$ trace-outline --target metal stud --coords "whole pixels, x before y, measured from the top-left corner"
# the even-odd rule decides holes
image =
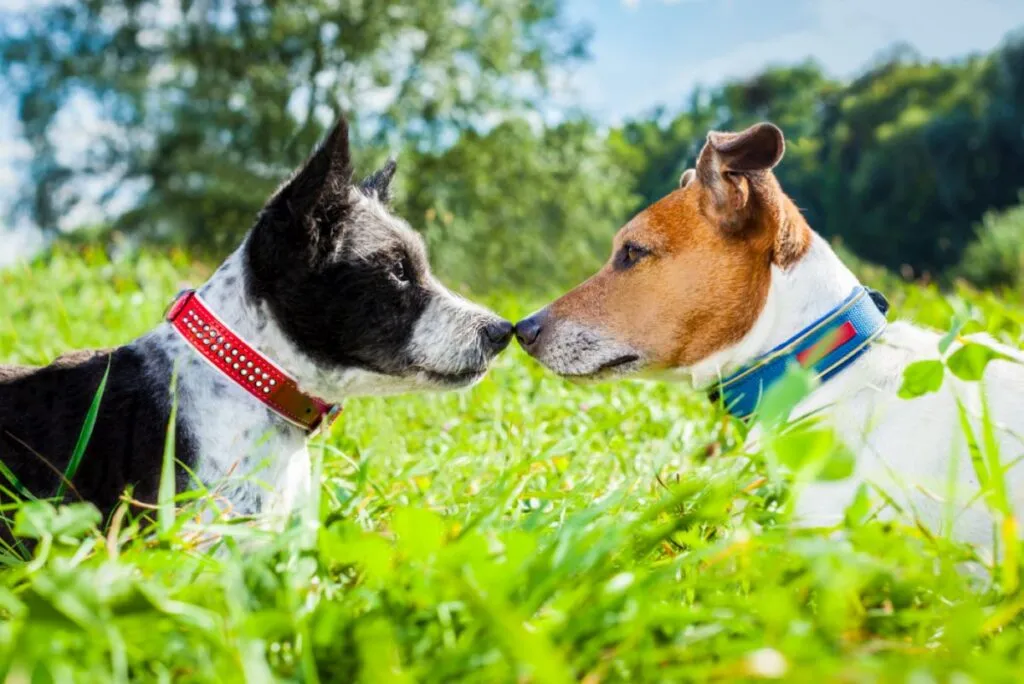
[[[240,361],[244,362],[245,360],[246,362],[246,358],[243,354],[241,357],[240,355]]]
[[[236,370],[239,369],[239,365],[238,363],[234,363],[232,368]]]
[[[268,380],[269,377],[268,374],[264,373],[262,375],[262,379],[264,380]]]
[[[226,343],[225,346],[225,348],[230,350],[232,347],[230,343]],[[234,352],[237,353],[237,352],[238,351]]]
[[[232,349],[231,351],[232,355],[237,356],[238,354],[238,350],[236,349]],[[226,345],[227,348],[230,348],[230,345]]]
[[[262,387],[263,384],[262,381],[258,381],[260,380],[256,381],[256,386],[258,387]]]
[[[224,357],[224,352],[225,351],[221,350],[217,352],[219,357]]]
[[[253,366],[253,362],[249,361],[251,362],[247,362],[246,366],[248,367],[246,368],[252,368]]]
[[[210,329],[209,325],[204,325],[203,328],[204,331],[209,331]]]
[[[271,386],[276,385],[276,380],[270,378],[269,383]]]
[[[264,393],[268,393],[270,392],[270,388],[268,387],[264,387],[263,391]]]

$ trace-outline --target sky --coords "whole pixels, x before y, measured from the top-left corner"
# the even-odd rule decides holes
[[[949,59],[995,48],[1008,31],[1024,25],[1024,0],[567,0],[568,21],[591,28],[590,60],[572,69],[556,96],[558,105],[580,108],[606,124],[615,124],[664,104],[670,110],[683,106],[694,87],[750,75],[769,65],[793,64],[811,56],[831,74],[840,78],[854,75],[885,48],[900,42],[909,44],[926,58]],[[0,227],[13,225],[6,218],[30,150],[19,137],[12,98],[0,88]],[[0,234],[0,265],[31,249],[35,242],[31,229]],[[90,127],[79,122],[62,135],[74,135],[73,148],[88,148]],[[34,0],[0,0],[0,13],[29,7]]]
[[[696,85],[715,85],[727,79],[750,75],[769,65],[793,64],[811,56],[835,77],[854,76],[874,57],[893,43],[906,42],[927,58],[948,59],[995,48],[1008,31],[1024,24],[1024,3],[1020,0],[569,0],[569,17],[592,26],[591,61],[578,69],[572,78],[577,102],[610,124],[660,105],[681,106]]]

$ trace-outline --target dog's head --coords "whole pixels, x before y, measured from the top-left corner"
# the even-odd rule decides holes
[[[536,314],[517,324],[517,338],[528,352],[556,373],[576,378],[601,378],[677,369],[685,371],[741,340],[752,328],[767,298],[773,265],[783,268],[801,258],[810,243],[810,230],[792,202],[782,192],[771,170],[783,156],[784,140],[779,128],[764,122],[739,133],[710,133],[695,166],[682,175],[679,188],[633,218],[616,234],[611,258],[598,273]]]
[[[306,388],[329,400],[353,394],[378,394],[424,389],[444,389],[470,385],[483,376],[492,358],[506,346],[512,334],[512,324],[448,291],[431,273],[423,241],[415,231],[388,210],[389,187],[397,166],[391,161],[360,183],[353,183],[347,126],[342,119],[310,158],[268,201],[244,247],[247,295],[266,311],[306,370],[300,373]]]

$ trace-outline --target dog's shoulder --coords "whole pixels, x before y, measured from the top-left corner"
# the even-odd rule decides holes
[[[94,399],[99,395],[99,406],[86,451],[73,481],[75,490],[85,499],[94,501],[104,510],[114,506],[125,485],[135,485],[137,498],[149,499],[158,487],[159,469],[170,411],[170,360],[154,357],[145,347],[131,345],[104,350],[77,351],[65,354],[47,366],[35,368],[5,367],[0,372],[0,458],[17,476],[21,484],[36,496],[49,496],[55,491],[79,439]],[[179,455],[188,463],[188,446],[183,435],[178,437]]]
[[[57,357],[48,366],[35,366],[0,364],[0,385],[9,384],[41,372],[45,375],[50,371],[61,369],[72,369],[82,366],[88,367],[89,362],[101,358],[106,359],[116,350],[112,349],[84,350],[76,350],[64,353]]]
[[[0,385],[14,381],[29,375],[40,369],[38,367],[0,364]]]

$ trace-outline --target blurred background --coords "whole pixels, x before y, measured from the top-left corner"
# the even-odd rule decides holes
[[[400,160],[396,210],[427,237],[435,267],[449,284],[468,290],[557,290],[585,276],[605,259],[613,232],[639,208],[671,190],[711,129],[737,129],[767,118],[784,128],[789,147],[777,175],[814,226],[850,256],[886,267],[904,278],[1021,291],[1024,265],[1024,57],[1024,4],[1017,0],[409,0],[0,0],[0,265],[29,258],[53,242],[96,243],[123,252],[170,244],[199,260],[214,260],[235,246],[269,193],[304,158],[335,116],[344,111],[355,125],[357,169],[367,174],[390,153]]]

